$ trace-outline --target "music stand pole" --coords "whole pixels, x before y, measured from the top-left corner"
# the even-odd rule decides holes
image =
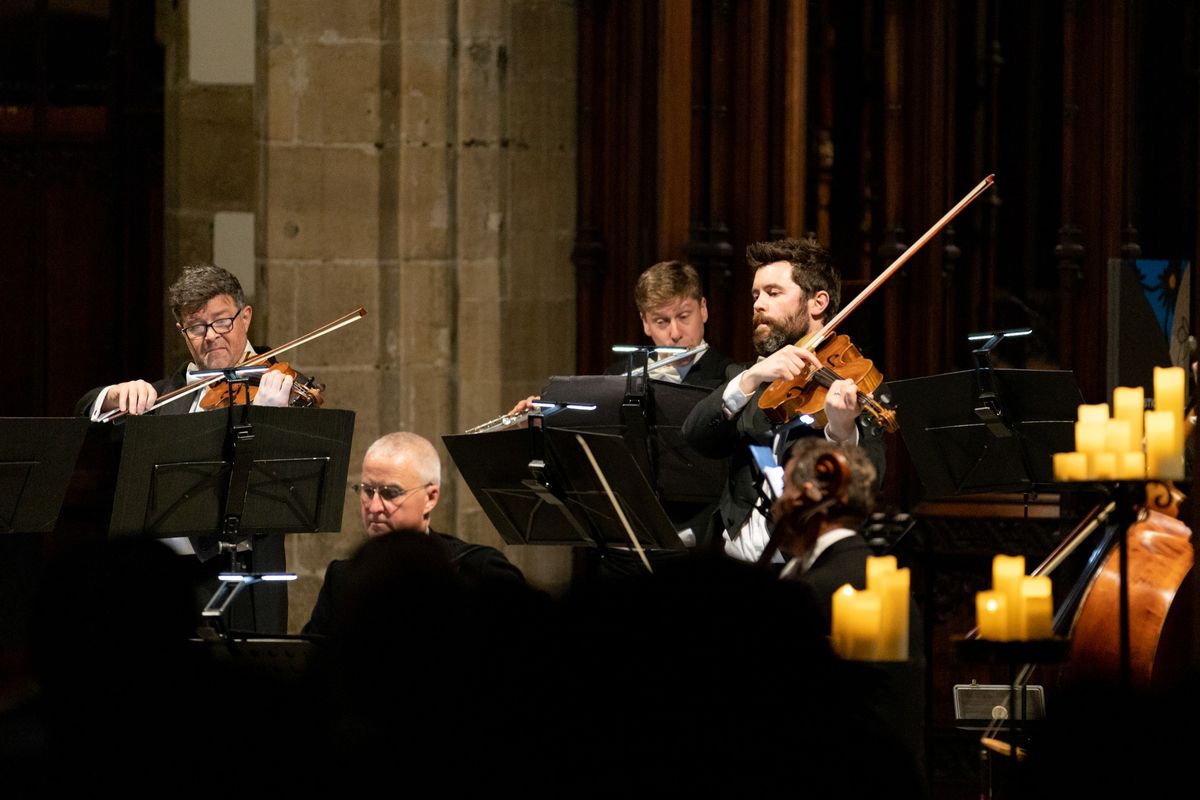
[[[202,611],[202,618],[212,621],[219,635],[227,635],[222,629],[222,616],[243,589],[264,580],[262,573],[246,573],[240,552],[241,520],[245,507],[254,452],[254,428],[249,419],[250,398],[249,383],[250,376],[260,376],[270,368],[266,364],[198,372],[201,379],[217,372],[223,375],[227,389],[228,419],[226,450],[231,469],[222,517],[222,530],[219,536],[218,548],[230,556],[230,572],[218,576],[220,584]],[[253,536],[246,539],[247,550],[253,548]],[[242,403],[236,403],[239,386],[242,390]],[[279,579],[290,580],[296,577],[285,575]]]

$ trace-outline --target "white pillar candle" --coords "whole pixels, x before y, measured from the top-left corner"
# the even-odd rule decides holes
[[[1183,448],[1184,430],[1183,425],[1185,389],[1186,383],[1184,369],[1177,367],[1169,367],[1165,368],[1155,367],[1154,372],[1155,402],[1155,411],[1170,411],[1176,419],[1175,437],[1177,450],[1182,453]]]
[[[1036,640],[1052,638],[1053,632],[1053,605],[1051,580],[1049,576],[1028,576],[1023,579],[1020,590],[1021,606],[1020,614],[1021,622],[1021,639],[1026,640]]]
[[[895,572],[897,568],[897,561],[895,556],[868,556],[866,564],[866,590],[871,591],[879,590],[881,586],[880,579],[885,575]]]
[[[901,568],[880,576],[881,615],[880,638],[877,655],[880,660],[897,661],[907,660],[909,656],[909,614],[910,572],[908,568]]]
[[[1125,452],[1118,455],[1117,478],[1121,480],[1143,480],[1146,476],[1146,459],[1144,452]]]
[[[1053,455],[1054,477],[1056,481],[1083,481],[1087,480],[1088,465],[1087,454],[1078,452],[1071,452],[1067,453],[1057,453]]]
[[[1129,426],[1129,444],[1126,451],[1141,451],[1143,435],[1144,391],[1143,387],[1116,387],[1114,391],[1113,404],[1113,418],[1126,421]]]
[[[1003,594],[1006,599],[1006,606],[1008,617],[1007,629],[1009,636],[1015,636],[1019,628],[1018,620],[1020,609],[1020,588],[1022,580],[1025,576],[1025,562],[1023,556],[1014,556],[996,555],[993,561],[993,582],[992,589]]]
[[[1008,641],[1008,622],[1007,599],[1003,593],[996,591],[982,591],[976,593],[977,619],[977,624],[979,631],[979,638],[994,641]]]
[[[1145,412],[1146,454],[1147,478],[1174,480],[1182,479],[1184,469],[1183,460],[1182,441],[1176,438],[1176,428],[1182,423],[1182,416],[1178,417],[1173,410]]]

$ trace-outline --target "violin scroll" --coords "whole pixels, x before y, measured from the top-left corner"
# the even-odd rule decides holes
[[[786,469],[784,493],[772,506],[771,513],[775,526],[770,542],[759,559],[759,564],[767,564],[777,551],[798,552],[810,550],[820,531],[821,522],[847,505],[851,474],[849,462],[841,451],[833,450],[816,456],[811,471],[811,479],[798,484],[789,478],[795,468],[794,457]]]

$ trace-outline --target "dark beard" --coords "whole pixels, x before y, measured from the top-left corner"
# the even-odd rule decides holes
[[[807,323],[801,319],[800,311],[786,318],[782,324],[762,317],[755,317],[752,324],[755,328],[753,343],[757,354],[761,357],[770,356],[787,345],[794,344],[804,337],[808,331]],[[757,330],[758,324],[765,324],[769,327],[766,332],[760,334]]]

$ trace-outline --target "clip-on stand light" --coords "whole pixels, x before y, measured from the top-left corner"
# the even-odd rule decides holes
[[[993,435],[998,438],[1006,438],[1013,435],[1010,424],[1005,415],[999,396],[994,375],[994,367],[991,360],[991,352],[1004,340],[1032,334],[1032,328],[1021,328],[968,334],[968,341],[986,343],[972,351],[972,355],[975,360],[979,392],[975,413]]]

